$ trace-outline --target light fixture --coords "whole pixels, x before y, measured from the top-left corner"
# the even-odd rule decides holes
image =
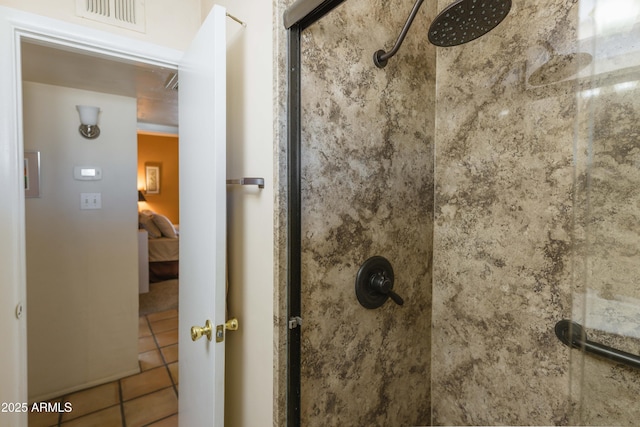
[[[100,134],[100,130],[97,124],[98,122],[98,115],[100,111],[99,107],[80,105],[76,106],[80,116],[80,120],[81,124],[79,128],[79,131],[82,136],[88,139],[93,139],[97,138]]]
[[[138,190],[138,202],[146,202],[146,199],[143,194],[142,191]]]

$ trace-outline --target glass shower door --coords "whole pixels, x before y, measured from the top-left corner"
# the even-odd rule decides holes
[[[596,352],[603,349],[599,356],[587,351],[571,350],[571,391],[576,411],[572,423],[582,425],[637,425],[640,414],[637,398],[640,393],[640,368],[602,357],[610,348],[621,352],[633,364],[633,355],[640,355],[640,0],[581,0],[578,50],[592,55],[592,62],[578,75],[575,157],[574,289],[572,313],[572,332]],[[579,336],[580,329],[579,324],[586,335]]]

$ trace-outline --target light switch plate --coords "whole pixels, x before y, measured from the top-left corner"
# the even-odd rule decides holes
[[[81,193],[81,204],[80,206],[81,210],[89,210],[100,209],[102,208],[101,203],[101,193]]]

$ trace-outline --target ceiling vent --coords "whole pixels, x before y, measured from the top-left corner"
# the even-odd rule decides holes
[[[145,32],[145,0],[76,0],[76,14],[84,18],[140,32]]]

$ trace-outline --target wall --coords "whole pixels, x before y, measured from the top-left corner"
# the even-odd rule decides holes
[[[373,53],[382,48],[391,48],[410,10],[389,2],[373,5],[367,0],[349,0],[307,29],[302,36],[302,266],[302,381],[301,402],[302,426],[342,425],[426,425],[430,423],[430,328],[433,189],[433,147],[435,74],[435,48],[424,43],[423,38],[434,8],[427,5],[421,10],[401,49],[384,70],[376,68],[372,61]],[[384,256],[391,262],[395,275],[395,291],[406,301],[402,307],[389,300],[379,309],[367,309],[359,305],[353,285],[360,266],[368,257]]]
[[[146,14],[146,29],[144,33],[120,28],[76,16],[76,0],[0,0],[0,5],[50,17],[56,19],[90,27],[100,30],[110,32],[176,49],[185,50],[195,35],[202,21],[200,6],[201,0],[154,0],[145,2]]]
[[[30,399],[37,400],[93,385],[137,372],[137,306],[138,302],[136,183],[136,99],[40,84],[24,82],[24,116],[25,150],[41,151],[41,198],[26,198],[26,220],[29,392]],[[99,123],[102,132],[98,139],[86,140],[78,132],[79,119],[76,104],[98,105],[101,109]],[[78,181],[73,179],[73,167],[78,165],[93,165],[102,167],[103,179],[99,181]],[[80,196],[82,192],[101,193],[102,210],[80,210]]]
[[[432,365],[433,421],[434,425],[563,425],[572,423],[572,403],[569,398],[569,350],[554,336],[554,323],[571,315],[572,283],[573,179],[573,142],[576,111],[574,82],[534,86],[526,80],[540,64],[546,41],[559,53],[576,51],[577,2],[515,0],[509,17],[487,35],[464,46],[438,50],[436,117],[436,142]],[[439,9],[449,2],[438,1]]]
[[[179,224],[179,176],[178,136],[138,133],[137,156],[137,188],[142,191],[147,201],[138,204],[140,210],[148,209],[168,217],[173,224]],[[160,194],[146,194],[146,176],[145,167],[147,163],[160,166]]]

